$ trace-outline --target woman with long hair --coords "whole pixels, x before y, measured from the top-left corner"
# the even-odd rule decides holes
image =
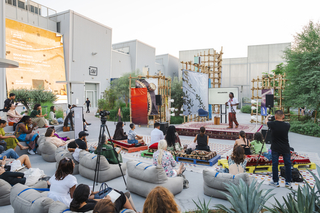
[[[149,193],[144,203],[143,209],[143,213],[180,213],[179,208],[177,204],[174,199],[174,195],[167,189],[166,188],[161,186],[157,186]]]
[[[271,154],[269,154],[261,133],[260,132],[256,132],[254,135],[254,139],[251,143],[251,144],[253,147],[255,151],[255,154],[259,154],[261,151],[261,155],[262,155],[267,158],[269,159],[267,160],[271,160],[272,157]]]
[[[35,104],[34,108],[30,115],[31,118],[33,122],[37,123],[37,125],[41,128],[46,128],[48,127],[48,123],[45,118],[46,115],[47,117],[47,114],[42,115],[42,109],[41,104]]]
[[[77,212],[85,212],[90,211],[96,209],[96,207],[98,205],[99,201],[103,200],[107,200],[109,201],[111,206],[113,210],[112,213],[116,212],[117,213],[121,211],[121,209],[125,208],[134,210],[134,209],[127,198],[124,193],[116,190],[114,190],[120,194],[119,198],[116,199],[114,203],[111,200],[110,196],[108,195],[101,199],[97,199],[95,198],[100,196],[94,196],[100,192],[96,191],[98,192],[92,192],[91,194],[89,186],[84,184],[79,184],[76,188],[73,194],[73,198],[70,204],[70,210]],[[100,213],[104,212],[106,211],[99,210]]]
[[[9,111],[7,113],[7,120],[10,124],[10,122],[17,123],[18,123],[18,122],[23,116],[24,115],[20,115],[15,109],[16,109],[16,105],[12,103],[12,104],[9,105]]]
[[[77,184],[78,184],[77,181],[76,177],[72,175],[74,168],[75,165],[72,159],[66,158],[64,158],[60,160],[58,167],[55,173],[49,180],[50,184],[51,184],[50,189],[50,191],[47,196],[55,201],[59,201],[63,203],[69,207],[72,200],[75,189]]]
[[[209,136],[208,136],[204,133],[206,133],[205,127],[200,127],[200,134],[197,134],[194,140],[194,143],[197,143],[196,148],[196,150],[202,150],[210,152],[210,147],[208,145],[209,140]]]
[[[163,167],[168,177],[175,177],[178,175],[182,174],[186,169],[183,163],[180,166],[178,170],[173,169],[177,164],[172,155],[170,152],[166,151],[167,149],[167,144],[166,140],[160,140],[160,142],[158,144],[158,149],[153,155],[153,165],[157,166],[159,165]]]
[[[239,135],[239,139],[236,140],[234,146],[239,145],[237,146],[242,146],[244,149],[244,151],[246,155],[250,155],[251,154],[250,145],[251,147],[250,142],[246,137],[246,133],[244,131],[240,131]]]
[[[45,138],[47,142],[49,142],[53,144],[57,147],[64,146],[70,142],[71,141],[64,141],[56,137],[55,137],[54,133],[55,135],[55,130],[52,128],[47,128],[47,130],[45,134]]]
[[[125,133],[123,129],[124,123],[122,122],[118,122],[116,126],[116,129],[114,133],[113,139],[116,140],[125,140],[127,139],[127,135]]]
[[[246,171],[246,166],[247,162],[243,147],[238,145],[235,145],[233,149],[233,153],[232,154],[229,158],[228,160],[229,168],[229,173],[234,175],[247,172]]]
[[[37,141],[39,137],[40,136],[36,133],[33,133],[33,131],[36,127],[37,125],[36,123],[32,123],[30,116],[24,116],[18,123],[14,134],[16,138],[20,141],[25,141],[29,148],[28,153],[32,155],[34,155],[36,151],[37,147]],[[29,126],[32,124],[32,127]]]
[[[56,137],[64,141],[70,140],[70,138],[68,137],[60,137],[55,131],[55,127],[54,126],[50,126],[50,127],[47,128],[49,129],[53,129],[54,133],[54,137]]]
[[[175,126],[172,125],[168,127],[167,134],[166,133],[165,140],[166,140],[168,145],[167,148],[168,151],[178,151],[182,150],[182,146],[180,140],[180,139],[176,131],[176,130]]]
[[[10,148],[14,150],[14,151],[16,150],[16,146],[19,146],[20,150],[30,149],[26,146],[21,145],[19,141],[17,139],[15,135],[7,135],[6,137],[6,134],[3,128],[6,127],[7,123],[5,120],[0,120],[0,141],[5,141],[6,145],[6,149],[10,149]]]

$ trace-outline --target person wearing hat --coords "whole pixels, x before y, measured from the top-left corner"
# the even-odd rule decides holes
[[[69,151],[73,151],[78,147],[80,149],[82,149],[88,151],[87,141],[86,136],[90,135],[84,131],[80,131],[78,136],[80,137],[74,141],[69,143],[68,145],[68,149]]]

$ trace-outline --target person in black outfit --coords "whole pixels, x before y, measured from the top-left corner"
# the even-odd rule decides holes
[[[78,212],[83,212],[92,211],[95,207],[96,205],[101,199],[97,199],[98,190],[97,192],[92,192],[90,195],[90,190],[89,186],[84,184],[79,184],[76,188],[73,194],[73,199],[70,204],[70,210]],[[120,196],[114,203],[115,211],[113,212],[120,212],[122,208],[126,208],[134,210],[124,193],[116,190],[119,194],[120,192]],[[108,195],[102,199],[109,200],[111,201],[109,196]]]
[[[202,150],[210,152],[210,147],[208,145],[209,140],[209,136],[205,135],[205,127],[201,127],[200,130],[200,134],[196,135],[195,140],[194,138],[194,143],[197,142],[196,150]]]
[[[126,140],[128,138],[126,134],[123,129],[124,123],[122,122],[118,122],[116,126],[116,128],[113,138],[115,140]]]
[[[69,143],[68,145],[68,149],[71,149],[68,151],[75,151],[73,150],[77,148],[77,144],[79,149],[87,150],[88,152],[87,141],[86,136],[90,135],[84,131],[80,131],[78,136],[80,137],[74,141]]]
[[[3,112],[8,112],[10,108],[11,104],[14,104],[15,96],[15,94],[14,93],[10,93],[9,95],[9,99],[8,97],[4,102],[4,105]]]
[[[89,107],[91,106],[91,102],[90,101],[88,97],[87,100],[86,99],[84,106],[86,103],[87,109],[86,113],[90,113],[90,111]]]
[[[290,157],[291,159],[290,147],[288,137],[288,133],[290,128],[290,124],[285,122],[284,121],[284,114],[282,110],[277,110],[275,113],[275,121],[269,121],[269,119],[270,115],[266,117],[265,122],[270,130],[271,130],[272,138],[271,146],[272,154],[272,166],[273,180],[274,181],[269,184],[274,186],[279,187],[278,167],[278,163],[279,157],[281,154],[283,157],[284,162],[286,171],[286,180],[285,187],[291,188],[291,166]]]

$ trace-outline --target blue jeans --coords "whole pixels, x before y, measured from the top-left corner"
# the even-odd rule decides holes
[[[261,154],[269,160],[273,159],[272,158],[272,154],[267,152],[265,152]]]
[[[11,158],[18,159],[19,157],[19,156],[13,149],[9,149],[0,154],[0,160],[4,159],[3,158],[3,156],[7,156],[7,158]]]
[[[272,166],[273,180],[274,182],[278,182],[279,181],[278,170],[278,164],[279,156],[281,153],[278,153],[274,151],[272,151]],[[286,182],[291,182],[291,175],[292,177],[291,168],[291,160],[290,162],[291,155],[290,153],[286,153],[284,154],[283,155],[282,153],[286,171]]]
[[[131,140],[128,139],[127,142],[130,144],[138,144],[138,140],[135,139]]]
[[[6,142],[2,140],[1,142],[0,140],[0,154],[7,149],[7,147],[6,149],[7,143]]]

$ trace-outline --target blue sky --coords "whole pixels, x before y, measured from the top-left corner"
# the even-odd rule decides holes
[[[307,0],[303,1],[289,0],[268,1],[230,0],[195,0],[191,1],[187,0],[94,0],[34,0],[36,2],[56,10],[59,12],[67,10],[73,10],[112,28],[113,30],[112,42],[115,43],[136,39],[140,40],[156,48],[156,54],[162,54],[169,53],[175,56],[179,57],[179,50],[197,49],[206,48],[214,48],[219,51],[222,45],[224,49],[224,58],[241,57],[247,57],[247,45],[254,45],[289,42],[293,42],[293,36],[298,32],[311,20],[319,23],[320,17],[320,0]]]

